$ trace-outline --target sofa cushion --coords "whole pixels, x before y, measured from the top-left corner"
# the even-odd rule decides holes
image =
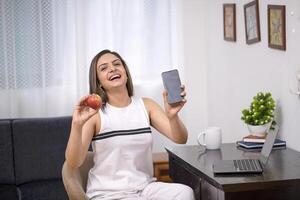
[[[63,185],[62,180],[50,180],[46,181],[43,181],[33,182],[25,184],[19,186],[20,191],[22,200],[64,200],[68,199],[68,197]]]
[[[16,186],[14,185],[4,185],[0,184],[0,199],[3,200],[19,200],[18,190]]]
[[[19,185],[28,182],[40,180],[55,179],[60,179],[62,166],[65,159],[65,151],[71,127],[71,117],[57,117],[54,118],[19,119],[13,120],[12,124],[14,147],[15,167],[16,183]]]
[[[14,184],[15,182],[14,170],[13,163],[13,147],[11,129],[11,124],[9,120],[0,120],[0,159],[1,157],[0,166],[0,184]]]

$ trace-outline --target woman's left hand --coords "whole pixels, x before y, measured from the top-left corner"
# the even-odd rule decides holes
[[[183,100],[182,101],[177,103],[169,104],[167,98],[168,100],[168,94],[166,90],[163,92],[164,104],[165,111],[169,119],[173,118],[173,117],[177,116],[178,112],[179,112],[186,102],[185,96],[186,96],[185,86],[183,84],[181,87],[182,90],[181,95],[183,98]]]

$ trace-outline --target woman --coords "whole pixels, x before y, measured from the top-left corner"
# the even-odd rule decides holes
[[[95,110],[86,106],[84,102],[89,96],[83,97],[74,109],[71,132],[66,151],[66,160],[69,166],[73,168],[79,168],[85,159],[90,143],[92,143],[94,154],[94,165],[89,174],[87,186],[87,196],[92,199],[164,199],[168,200],[177,199],[183,200],[194,199],[192,189],[185,185],[170,183],[155,182],[153,176],[152,149],[152,138],[150,125],[157,129],[158,131],[176,143],[186,143],[187,139],[187,131],[184,125],[178,117],[178,113],[185,103],[185,100],[174,105],[167,104],[167,93],[163,92],[165,112],[159,105],[149,98],[139,98],[133,97],[133,86],[130,74],[126,63],[118,53],[107,50],[103,50],[95,56],[91,63],[90,70],[90,94],[95,93],[101,96],[103,103],[101,110]],[[181,96],[185,96],[184,88]]]

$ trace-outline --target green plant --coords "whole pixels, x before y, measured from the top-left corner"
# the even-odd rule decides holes
[[[267,93],[259,92],[255,97],[254,95],[253,100],[251,103],[250,108],[242,110],[242,115],[241,119],[247,124],[252,125],[263,125],[268,123],[272,121],[272,125],[271,127],[273,130],[273,127],[276,123],[274,119],[274,112],[276,105],[276,103],[272,97],[271,93],[267,92]]]

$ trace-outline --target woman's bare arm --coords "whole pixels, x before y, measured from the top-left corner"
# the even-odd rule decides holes
[[[75,168],[79,168],[85,159],[89,146],[94,135],[96,131],[97,123],[100,123],[100,119],[98,111],[83,105],[83,103],[86,98],[85,96],[74,109],[70,135],[69,138],[65,154],[66,160],[69,166]]]
[[[147,98],[143,98],[147,111],[148,111],[151,125],[155,128],[161,133],[176,143],[182,143],[180,144],[186,143],[188,135],[187,129],[183,123],[180,119],[178,115],[178,113],[185,103],[187,101],[183,100],[183,101],[176,104],[170,105],[167,102],[167,94],[165,91],[163,95],[164,97],[165,111],[154,101],[151,99]],[[183,93],[183,96],[185,96],[185,93]]]

